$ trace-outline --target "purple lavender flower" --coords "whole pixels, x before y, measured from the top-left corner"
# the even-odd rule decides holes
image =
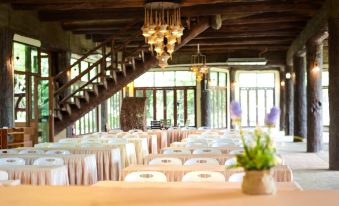
[[[241,119],[242,110],[240,105],[239,102],[236,101],[232,101],[230,105],[230,111],[231,119],[235,119],[237,120]]]
[[[274,106],[274,107],[271,108],[270,113],[267,114],[265,120],[266,125],[272,127],[274,127],[276,125],[278,118],[280,115],[280,109]]]

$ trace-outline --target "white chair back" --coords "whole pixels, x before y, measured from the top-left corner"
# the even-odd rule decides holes
[[[228,159],[225,161],[225,166],[229,167],[234,165],[238,162],[237,161],[235,157]]]
[[[125,177],[124,181],[127,182],[167,182],[167,178],[166,177],[163,173],[154,171],[141,171],[139,172],[134,172],[130,173]]]
[[[224,142],[214,142],[216,143],[212,143],[211,147],[222,147],[233,146],[235,145],[230,143]]]
[[[77,144],[75,143],[54,143],[50,145],[49,148],[73,148],[77,146]]]
[[[35,160],[34,159],[33,165],[44,166],[53,166],[64,165],[64,160],[62,158],[54,157],[42,157],[40,158],[39,158]]]
[[[181,159],[177,158],[163,157],[165,158],[156,158],[152,160],[147,164],[151,165],[182,165],[182,163]]]
[[[124,144],[128,143],[128,140],[123,138],[112,138],[106,142],[108,143],[106,144]]]
[[[22,150],[18,153],[21,154],[44,154],[44,151],[43,150],[33,149],[26,149]]]
[[[243,172],[239,173],[237,173],[233,174],[229,177],[228,182],[242,182],[243,180],[244,175],[245,177],[245,173]]]
[[[209,145],[205,142],[195,141],[197,142],[188,142],[186,143],[186,147],[206,147]]]
[[[243,152],[243,150],[232,150],[228,153],[231,155],[235,155],[244,153]]]
[[[82,140],[80,139],[82,138],[63,138],[65,139],[61,139],[57,142],[60,143],[77,143]]]
[[[127,132],[120,132],[115,135],[119,138],[125,137],[123,136],[130,134]]]
[[[0,154],[18,154],[19,151],[14,149],[1,149],[0,152]]]
[[[34,148],[47,148],[53,143],[49,143],[45,142],[47,143],[39,143],[34,145]]]
[[[124,135],[122,138],[128,139],[129,138],[138,138],[138,135],[130,134],[126,134],[128,135]]]
[[[180,149],[172,148],[174,149],[169,148],[167,150],[166,148],[163,152],[163,154],[191,154],[191,151],[188,149]]]
[[[213,158],[193,158],[186,160],[187,161],[183,164],[186,165],[218,165],[220,164],[219,161]]]
[[[186,142],[174,142],[170,144],[170,147],[185,147],[186,146]]]
[[[204,171],[194,171],[185,174],[182,179],[182,182],[225,182],[225,178],[224,175],[218,172]]]
[[[11,157],[7,157],[9,158],[0,158],[0,165],[25,165],[25,160],[21,158]]]
[[[46,151],[46,154],[54,154],[67,155],[71,154],[70,151],[66,150],[50,150]]]
[[[84,148],[89,147],[104,147],[104,145],[98,142],[89,142],[87,143],[82,143],[81,142],[80,147]]]
[[[100,144],[101,143],[101,139],[85,139],[81,140],[80,144],[84,144],[99,143]]]
[[[115,134],[123,132],[122,130],[118,129],[112,129],[114,130],[110,130],[109,129],[108,134]]]
[[[0,169],[0,181],[4,181],[8,180],[9,176],[8,178],[8,173],[5,171],[1,171]]]
[[[195,149],[193,152],[193,154],[210,154],[221,155],[222,153],[219,149],[209,148],[203,148],[201,149]]]

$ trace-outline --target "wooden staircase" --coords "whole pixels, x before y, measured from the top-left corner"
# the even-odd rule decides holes
[[[55,76],[50,78],[49,106],[50,110],[50,141],[52,141],[54,136],[79,119],[84,115],[119,91],[125,86],[144,73],[149,69],[157,65],[158,61],[151,53],[145,53],[140,49],[143,45],[133,50],[127,50],[127,45],[133,40],[134,36],[131,37],[119,43],[116,42],[114,37],[106,40],[83,56],[70,66]],[[99,56],[98,60],[93,63],[87,68],[82,68],[82,73],[71,79],[71,73],[74,68],[79,68],[80,64],[91,56]]]

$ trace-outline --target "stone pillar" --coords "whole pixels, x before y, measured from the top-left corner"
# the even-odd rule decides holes
[[[14,127],[14,71],[12,57],[13,33],[9,30],[5,28],[0,29],[0,92],[1,90],[0,99],[1,104],[0,109],[0,128],[5,127]]]
[[[285,104],[286,102],[285,111],[285,131],[286,135],[293,135],[294,111],[294,99],[293,76],[293,68],[291,65],[287,65],[285,69],[286,71],[286,73],[290,73],[290,78],[286,78],[285,76]]]
[[[205,76],[201,82],[201,122],[202,126],[210,127],[211,126],[210,113],[211,115],[210,102],[210,92],[207,87],[208,87],[207,82],[208,77],[207,79]]]
[[[322,75],[323,53],[323,48],[322,44],[316,43],[312,41],[309,41],[306,46],[307,58],[307,152],[318,152],[322,150],[322,138],[323,134],[322,113],[322,81],[321,75]]]
[[[339,57],[338,59],[339,53],[339,19],[335,18],[331,18],[329,21],[329,37],[328,41],[329,47],[329,113],[330,117],[329,136],[329,168],[332,170],[339,170],[339,112],[338,108],[339,102],[339,97],[338,93],[339,87]]]
[[[293,61],[295,76],[294,99],[294,142],[302,142],[305,137],[306,139],[307,129],[306,96],[306,86],[305,82],[306,68],[305,53],[301,53],[303,54],[296,54]]]
[[[285,115],[286,117],[285,111],[285,107],[286,105],[285,100],[286,96],[285,91],[285,85],[286,83],[284,70],[282,68],[280,71],[280,109],[281,113],[280,118],[280,130],[283,131],[285,130]]]

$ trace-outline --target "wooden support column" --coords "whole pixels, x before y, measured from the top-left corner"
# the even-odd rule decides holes
[[[230,81],[230,102],[235,101],[235,97],[236,83],[236,72],[235,68],[231,68],[229,69]],[[233,126],[232,120],[230,120],[231,122],[230,126],[233,130],[234,128],[234,124]]]
[[[210,127],[211,125],[211,121],[210,116],[211,112],[210,103],[210,92],[207,87],[208,87],[207,82],[208,77],[204,77],[202,81],[201,82],[201,122],[202,126]]]
[[[283,131],[285,130],[285,97],[285,74],[283,69],[281,69],[280,72],[280,109],[281,113],[280,118],[280,130]]]
[[[287,78],[285,78],[285,104],[286,102],[285,111],[286,109],[285,116],[285,131],[286,135],[293,135],[294,111],[294,99],[293,76],[293,68],[291,65],[287,65],[286,68],[286,73],[290,73],[291,74],[289,79]]]
[[[107,112],[108,114],[107,107],[107,100],[103,102],[100,107],[100,115],[99,119],[100,123],[100,132],[107,132],[106,124],[108,123],[108,117]]]
[[[321,79],[323,59],[323,45],[313,41],[309,41],[306,46],[307,64],[307,152],[318,152],[322,150],[322,136],[323,131],[322,116],[322,96]]]
[[[2,28],[4,29],[0,29],[0,92],[1,90],[0,99],[1,104],[0,111],[0,127],[14,127],[14,90],[13,92],[14,84],[14,70],[12,62],[12,55],[13,33],[6,28]]]
[[[339,112],[338,108],[339,102],[339,97],[338,93],[339,87],[339,57],[338,59],[339,53],[339,18],[330,18],[329,23],[329,37],[328,41],[329,47],[329,112],[330,116],[329,137],[329,168],[332,170],[339,170]]]
[[[305,137],[306,139],[307,129],[306,96],[306,90],[305,81],[306,69],[305,52],[302,52],[295,55],[293,61],[295,75],[294,104],[294,142],[302,142]]]

